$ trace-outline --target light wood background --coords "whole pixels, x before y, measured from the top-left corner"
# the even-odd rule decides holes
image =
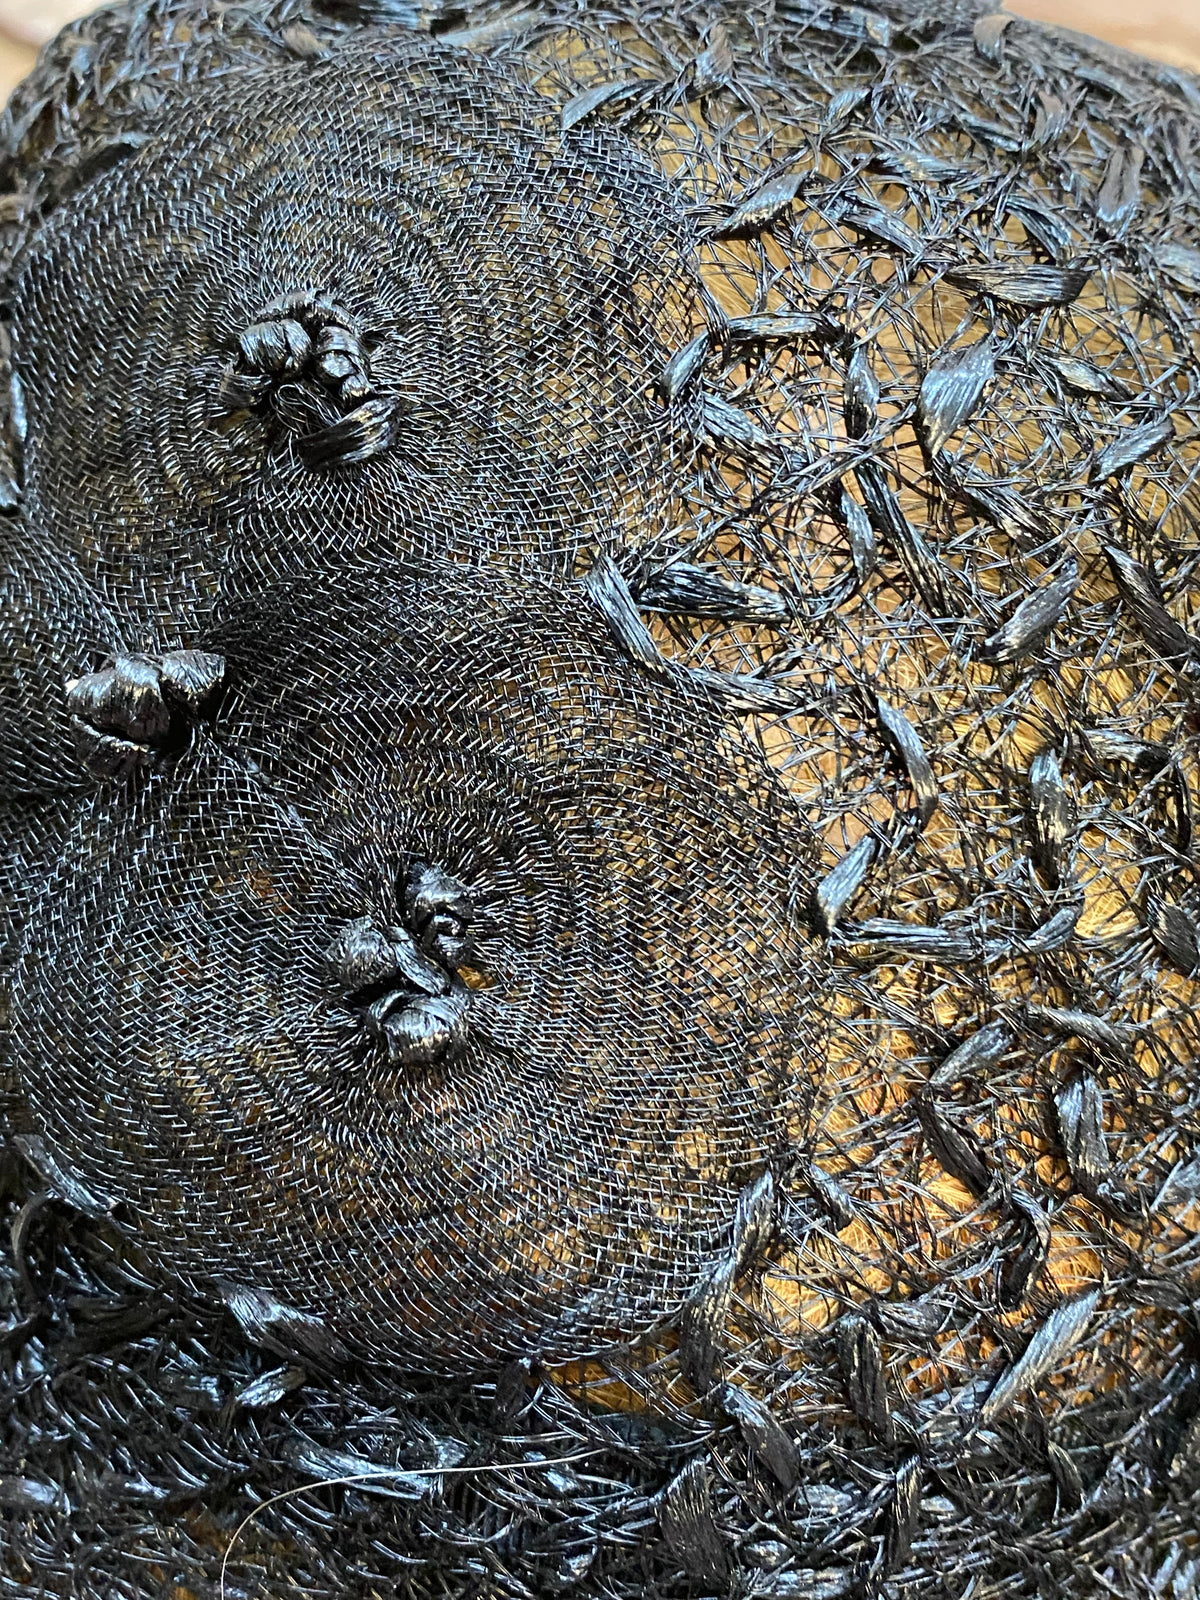
[[[1110,40],[1132,50],[1200,72],[1200,0],[1007,0],[1007,8],[1029,18],[1055,23]]]
[[[1009,8],[1019,14],[1088,32],[1165,61],[1200,71],[1200,0],[1009,0]],[[33,65],[37,45],[69,20],[94,8],[91,0],[0,0],[0,101]]]

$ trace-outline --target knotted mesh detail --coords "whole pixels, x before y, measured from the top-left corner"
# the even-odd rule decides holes
[[[86,806],[47,890],[17,981],[17,1022],[38,1129],[90,1187],[130,1209],[151,1252],[194,1281],[250,1283],[327,1322],[348,1344],[420,1367],[462,1369],[531,1349],[572,1356],[668,1315],[691,1293],[743,1186],[784,1155],[820,1067],[819,958],[798,917],[806,837],[760,758],[730,739],[712,695],[674,672],[658,682],[623,659],[579,590],[549,591],[535,582],[382,569],[330,584],[296,585],[245,606],[216,635],[236,684],[213,741],[133,795],[123,788]],[[420,1067],[394,1061],[363,1029],[361,988],[404,989],[396,974],[342,976],[328,954],[347,923],[416,927],[403,890],[414,863],[435,866],[464,885],[472,906],[465,1048]],[[86,881],[87,909],[63,914]]]
[[[271,63],[193,93],[110,170],[61,202],[14,268],[16,359],[28,420],[23,469],[26,505],[126,615],[143,643],[192,640],[216,594],[250,592],[273,574],[403,552],[537,559],[547,569],[569,570],[577,550],[649,538],[660,527],[671,487],[671,428],[649,390],[670,352],[690,328],[699,291],[689,258],[690,224],[670,185],[630,141],[583,127],[562,139],[554,105],[530,92],[519,75],[456,51],[403,40],[343,46],[331,62]],[[349,324],[367,374],[356,402],[341,405],[297,363],[263,393],[238,344],[291,302],[293,328],[323,316]]]
[[[10,438],[22,541],[39,522],[117,623],[112,650],[219,650],[230,669],[224,700],[184,754],[153,753],[126,788],[77,796],[78,773],[15,805],[6,937],[20,955],[12,1103],[25,1163],[13,1184],[14,1472],[26,1483],[16,1592],[70,1591],[77,1554],[100,1541],[93,1589],[141,1596],[147,1568],[213,1583],[250,1481],[255,1497],[326,1485],[262,1511],[229,1560],[249,1592],[660,1595],[1189,1595],[1198,1566],[1195,581],[1200,95],[1192,78],[965,6],[775,4],[759,8],[407,8],[118,9],[58,45],[12,111],[11,331],[26,422]],[[45,684],[98,667],[61,588],[16,603],[67,638],[41,688],[18,682],[14,770],[70,771]],[[460,1369],[518,1357],[472,1386],[395,1385],[387,1363]],[[359,251],[344,188],[320,178],[349,159],[381,247]],[[654,1139],[613,1154],[618,1090]],[[500,152],[528,186],[499,229]],[[406,204],[431,220],[439,251],[392,226]],[[380,150],[400,163],[400,210],[377,182]],[[480,402],[477,338],[506,382]],[[430,310],[412,327],[391,282]],[[366,1499],[330,1486],[374,1471]],[[423,272],[453,259],[453,292]]]

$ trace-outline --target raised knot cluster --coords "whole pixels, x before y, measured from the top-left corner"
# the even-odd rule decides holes
[[[1190,76],[1041,30],[981,0],[671,4],[417,0],[127,0],[53,45],[7,117],[0,358],[13,377],[0,451],[0,1017],[14,1041],[0,1091],[21,1151],[0,1264],[3,1535],[19,1598],[212,1591],[290,1594],[681,1596],[1193,1596],[1200,1567],[1200,1094],[1200,605],[1200,91]],[[266,1502],[227,1552],[248,1488]],[[411,1372],[489,1368],[468,1385]]]
[[[369,345],[356,318],[324,295],[299,291],[282,296],[261,311],[237,339],[237,355],[222,373],[220,395],[232,415],[241,410],[266,409],[282,427],[293,430],[301,460],[309,469],[353,465],[387,449],[395,439],[394,421],[399,400],[380,398],[372,379]]]
[[[180,97],[134,154],[51,210],[14,269],[14,367],[23,402],[24,541],[63,551],[82,593],[46,583],[26,610],[52,613],[72,679],[64,707],[83,765],[107,786],[75,797],[80,770],[42,785],[62,839],[31,906],[15,983],[24,1098],[37,1132],[90,1190],[132,1217],[154,1263],[204,1291],[229,1281],[320,1316],[354,1349],[414,1365],[458,1369],[537,1350],[569,1356],[634,1332],[692,1294],[743,1188],[783,1154],[802,1098],[795,1065],[817,1040],[805,1003],[815,968],[795,913],[809,856],[783,791],[704,677],[633,658],[572,567],[663,528],[675,423],[654,389],[699,300],[686,213],[662,176],[623,139],[566,130],[514,72],[412,39],[340,49],[330,61],[251,72]],[[52,767],[61,711],[46,692],[39,761]]]
[[[408,925],[380,927],[372,918],[364,918],[342,929],[328,955],[332,978],[348,993],[352,1005],[362,1009],[370,1032],[385,1045],[391,1065],[429,1065],[453,1058],[466,1041],[469,991],[458,974],[474,947],[469,932],[474,913],[470,890],[443,870],[418,861],[412,867],[404,897]]]

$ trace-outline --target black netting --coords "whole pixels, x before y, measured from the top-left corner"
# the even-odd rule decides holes
[[[327,1320],[349,1344],[411,1364],[457,1369],[535,1349],[569,1356],[679,1309],[748,1182],[784,1152],[818,1059],[821,964],[797,926],[805,846],[761,763],[732,746],[705,691],[645,678],[618,653],[578,594],[547,594],[536,582],[379,570],[327,585],[296,586],[246,607],[218,634],[238,686],[219,723],[218,746],[155,778],[136,804],[123,790],[88,805],[49,885],[17,978],[17,1020],[38,1127],[91,1188],[130,1204],[154,1249],[183,1274],[248,1282]],[[365,1006],[405,987],[400,974],[341,976],[329,952],[350,925],[413,926],[404,891],[417,862],[451,873],[471,895],[471,965],[462,964],[468,1033],[463,1049],[436,1063],[398,1060],[362,1027]]]
[[[336,59],[249,70],[206,89],[111,171],[73,194],[33,237],[14,270],[16,358],[31,423],[24,453],[26,495],[104,593],[127,610],[146,643],[196,634],[212,593],[242,594],[272,574],[401,550],[539,557],[549,568],[581,549],[653,532],[670,491],[667,421],[649,386],[691,323],[698,294],[686,218],[671,187],[630,141],[583,127],[563,141],[553,109],[510,74],[458,52],[398,41],[384,54],[371,42],[340,51]],[[344,403],[289,369],[270,381],[239,351],[239,338],[265,323],[337,323],[343,317],[366,365],[365,400]],[[385,439],[353,472],[336,467]]]
[[[189,1596],[234,1595],[955,1596],[1192,1597],[1200,1580],[1200,1298],[1196,939],[1200,253],[1200,91],[1192,77],[961,4],[471,8],[393,3],[217,7],[159,2],[102,13],[57,40],[8,112],[4,358],[16,376],[7,418],[0,751],[9,1149],[3,1581],[14,1595]]]
[[[40,532],[7,519],[0,526],[0,635],[4,643],[4,668],[0,683],[0,718],[5,732],[0,747],[0,792],[7,798],[47,797],[84,786],[86,779],[73,755],[71,726],[63,693],[64,681],[70,671],[85,671],[121,645],[120,629],[69,558]]]

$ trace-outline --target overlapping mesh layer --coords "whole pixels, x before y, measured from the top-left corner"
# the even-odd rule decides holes
[[[305,1483],[386,1471],[387,1498],[321,1489],[264,1508],[229,1559],[246,1593],[1189,1597],[1200,1553],[1195,593],[1200,289],[1199,93],[1192,78],[952,3],[396,13],[396,26],[287,4],[221,12],[163,5],[111,13],[60,44],[20,96],[10,127],[17,368],[27,385],[26,509],[112,600],[128,645],[219,648],[232,664],[222,709],[191,752],[122,793],[73,800],[75,839],[48,880],[46,827],[15,882],[7,934],[21,940],[26,1151],[14,1184],[11,1588],[143,1595],[147,1574],[203,1591],[246,1508]],[[91,391],[137,368],[123,326],[96,339],[85,383],[52,371],[57,326],[84,349],[89,289],[59,309],[36,286],[107,195],[213,193],[212,162],[189,151],[196,83],[205,106],[326,92],[329,127],[349,128],[344,77],[470,88],[470,111],[504,134],[453,132],[462,104],[420,98],[421,123],[476,152],[521,148],[531,235],[512,289],[495,257],[477,302],[548,321],[509,386],[538,422],[446,436],[445,477],[419,427],[333,472],[304,462],[306,429],[338,429],[334,392],[295,409],[276,384],[101,482],[131,500],[112,526],[69,494],[85,459]],[[392,925],[419,852],[487,892],[465,1056],[386,1069],[362,1016],[374,996],[330,992],[317,926]],[[363,347],[373,326],[361,256],[335,283],[276,280],[251,294],[234,255],[205,254],[243,190],[280,153],[249,128],[218,211],[193,229],[206,304],[223,272],[239,310],[210,347],[180,294],[182,382],[169,349],[103,413],[163,430],[263,373],[232,344],[275,295],[325,295]],[[450,1229],[384,1291],[374,1202],[351,1195],[367,1144],[383,1163],[413,1139],[413,1106],[431,1114],[421,1179],[466,1195],[483,1227],[460,1254]],[[634,328],[586,354],[567,339],[555,273],[572,284],[572,207],[635,262]],[[330,1372],[329,1325],[360,1353],[595,1350],[606,1331],[645,1335],[588,1362],[514,1366],[473,1388],[397,1393],[378,1362]],[[637,1180],[612,1152],[608,1084],[723,1153],[659,1137]],[[603,549],[619,652],[565,573]],[[198,1142],[222,1096],[234,1131],[162,1183],[168,1137]],[[362,1139],[353,1164],[295,1138],[316,1085],[340,1151]],[[250,1203],[249,1162],[321,1179]],[[398,549],[480,570],[356,570]],[[440,346],[393,343],[459,395]],[[717,998],[706,1026],[670,1026],[680,998]],[[304,224],[296,249],[341,250],[345,208],[328,234]],[[620,1248],[594,1217],[611,1204],[625,1224],[658,1193]],[[105,1175],[143,1203],[108,1222]],[[812,866],[785,798],[823,841]],[[424,144],[407,154],[405,192],[423,182]],[[369,376],[400,396],[403,360]],[[146,282],[153,245],[138,243],[132,282]]]
[[[333,583],[296,585],[246,606],[217,635],[237,684],[214,743],[136,793],[105,794],[85,808],[36,916],[17,984],[17,1020],[37,1127],[90,1188],[130,1207],[151,1251],[193,1281],[231,1280],[276,1294],[369,1353],[452,1370],[536,1349],[573,1355],[669,1314],[693,1289],[742,1188],[785,1151],[820,1063],[819,964],[795,912],[806,869],[804,838],[761,762],[728,738],[712,700],[674,675],[661,683],[623,659],[579,591],[444,570],[419,579],[387,567]],[[467,1043],[461,1053],[428,1065],[396,1062],[364,1030],[352,983],[327,970],[338,932],[365,917],[384,930],[406,922],[404,883],[417,861],[454,875],[473,899]]]
[[[191,642],[215,593],[244,594],[273,574],[399,552],[530,558],[567,571],[577,550],[653,534],[671,490],[669,427],[649,385],[690,325],[698,292],[688,257],[689,225],[674,190],[629,141],[584,127],[563,139],[555,109],[508,73],[464,53],[401,39],[343,47],[331,62],[274,62],[207,87],[154,126],[127,158],[64,201],[18,262],[13,281],[17,365],[28,415],[23,477],[28,511],[73,551],[86,575],[131,617],[143,644]],[[330,302],[355,325],[369,362],[372,398],[393,445],[350,468],[306,466],[303,442],[342,419],[313,386],[287,376],[266,403],[229,390],[241,335],[290,298]]]
[[[120,626],[68,557],[40,531],[8,521],[0,527],[0,634],[4,642],[4,668],[0,678],[0,718],[4,731],[0,746],[0,791],[6,799],[25,800],[82,788],[87,780],[75,759],[63,688],[66,677],[89,669],[122,643]]]

